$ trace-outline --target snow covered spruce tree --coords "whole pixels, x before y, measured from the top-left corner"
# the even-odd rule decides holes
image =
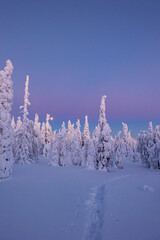
[[[122,152],[122,156],[123,160],[129,159],[128,158],[128,154],[129,156],[128,150],[129,152],[128,136],[128,128],[127,124],[126,124],[122,122],[123,128],[123,132],[122,145],[121,143],[122,147],[122,151],[120,152]]]
[[[155,149],[154,134],[152,122],[149,122],[148,132],[147,137],[147,144],[148,160],[148,164],[149,168],[153,168],[154,167],[155,155]]]
[[[149,123],[148,131],[141,131],[139,135],[138,134],[137,145],[137,150],[139,153],[143,164],[147,166],[149,168],[160,168],[160,139],[159,126],[156,126],[155,130],[153,130],[152,122]]]
[[[80,166],[82,163],[82,136],[80,128],[81,128],[80,122],[79,118],[76,123],[77,127],[75,131],[75,140],[76,144],[75,145],[75,154],[76,164]]]
[[[71,124],[71,122],[69,119],[68,124],[68,129],[66,139],[66,143],[67,157],[66,159],[67,165],[77,165],[76,152],[77,147],[76,132],[74,128],[74,124]]]
[[[123,164],[122,153],[122,140],[120,136],[121,136],[121,132],[120,130],[116,136],[115,135],[114,150],[115,158],[115,162],[114,162],[117,167],[119,168],[123,168]]]
[[[59,164],[59,140],[58,133],[57,135],[55,130],[53,133],[53,135],[51,143],[51,150],[49,155],[50,163],[52,166],[58,166]]]
[[[86,166],[87,162],[88,154],[88,150],[90,139],[90,133],[89,128],[88,117],[86,114],[85,118],[85,122],[84,129],[82,137],[82,165],[85,166]]]
[[[58,135],[57,133],[58,141],[58,146],[59,160],[58,162],[60,166],[65,166],[66,164],[66,158],[67,154],[66,149],[66,142],[67,130],[65,126],[65,124],[63,121],[61,131],[59,131]]]
[[[18,130],[22,125],[21,117],[19,116],[17,119],[16,129],[14,130]]]
[[[135,162],[140,161],[140,156],[138,152],[137,151],[137,139],[132,137],[131,134],[130,130],[128,133],[128,159],[131,161]]]
[[[87,159],[87,167],[90,169],[96,169],[96,154],[95,147],[94,143],[92,139],[89,140]]]
[[[102,170],[102,169],[106,170],[110,170],[107,168],[112,165],[113,165],[113,141],[111,135],[110,136],[111,130],[108,123],[107,125],[107,123],[105,111],[105,102],[106,96],[104,95],[101,100],[100,108],[99,125],[100,129],[100,133],[98,143],[98,156],[96,160],[96,168]]]
[[[51,118],[49,114],[47,114],[46,117],[46,123],[43,123],[42,126],[41,134],[42,142],[42,151],[44,156],[49,157],[51,149],[52,139],[53,135],[52,134],[52,128],[49,122],[51,120],[53,120],[52,116]]]
[[[128,130],[128,128],[127,124],[126,124],[122,122],[123,128],[123,133],[122,144],[121,142],[122,146],[122,158],[124,162],[126,160],[133,161],[135,156],[134,155],[134,142],[131,136],[131,134]]]
[[[39,154],[42,154],[42,144],[41,129],[41,123],[39,121],[39,117],[37,113],[35,114],[34,129],[35,133],[36,131],[37,136],[38,150]]]
[[[11,125],[11,118],[10,114],[12,102],[13,95],[12,84],[11,76],[13,71],[13,66],[10,60],[6,60],[6,66],[3,71],[2,69],[0,72],[0,179],[9,177],[12,171],[13,158],[12,149],[13,131]]]
[[[97,163],[98,159],[98,145],[100,133],[100,130],[99,123],[97,127],[96,125],[94,132],[93,131],[92,138],[93,142],[95,151],[95,158]],[[96,167],[96,164],[95,165]]]
[[[29,93],[28,89],[29,85],[29,77],[27,74],[26,79],[25,86],[24,105],[19,108],[22,109],[23,109],[23,120],[22,125],[20,121],[18,125],[15,132],[14,143],[14,153],[15,161],[18,163],[23,164],[27,163],[34,162],[37,160],[38,156],[38,150],[37,135],[33,128],[33,123],[30,119],[29,121],[28,117],[27,117],[29,113],[28,110],[28,106],[30,105],[29,98]]]
[[[156,126],[154,132],[154,136],[155,150],[155,158],[153,164],[153,168],[160,168],[160,133],[159,128],[160,126]]]
[[[138,133],[137,144],[137,150],[140,155],[140,156],[142,163],[143,164],[148,165],[148,154],[147,147],[148,137],[147,139],[148,134],[147,131],[140,131],[139,135]]]
[[[15,123],[14,116],[12,116],[11,124],[13,131],[14,132],[15,132],[16,124]]]

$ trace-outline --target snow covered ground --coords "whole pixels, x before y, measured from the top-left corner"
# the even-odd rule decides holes
[[[156,170],[146,169],[138,163],[130,163],[126,164],[124,170],[115,169],[111,172],[97,171],[93,171],[80,167],[52,167],[48,166],[48,160],[43,157],[38,164],[20,165],[15,165],[12,179],[0,182],[0,240],[97,240],[160,240],[160,171]]]

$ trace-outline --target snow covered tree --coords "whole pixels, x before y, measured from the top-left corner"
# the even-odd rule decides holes
[[[100,109],[99,124],[100,130],[100,134],[98,144],[98,157],[96,161],[96,168],[101,170],[104,169],[109,170],[108,167],[112,165],[113,165],[113,142],[110,134],[111,132],[111,128],[110,130],[109,124],[107,124],[106,116],[105,111],[105,102],[106,96],[104,95],[101,100]]]
[[[37,113],[35,115],[34,128],[35,131],[39,136],[41,132],[40,127],[41,127],[41,123],[39,121],[39,117]]]
[[[66,149],[66,140],[67,130],[65,126],[65,125],[64,121],[62,124],[62,128],[60,132],[58,134],[58,139],[59,147],[58,145],[59,157],[59,165],[61,166],[65,166],[66,164],[66,158],[67,154]]]
[[[39,154],[42,154],[42,146],[41,131],[41,123],[39,121],[39,117],[37,113],[35,115],[34,127],[34,131],[35,131],[37,135],[38,149]]]
[[[88,148],[90,140],[90,133],[89,128],[88,117],[86,114],[85,118],[85,122],[83,135],[82,140],[82,165],[83,165],[85,166],[87,162],[88,154]]]
[[[29,113],[28,110],[28,106],[30,105],[29,98],[29,93],[28,89],[29,85],[29,78],[28,74],[26,77],[25,88],[24,101],[24,105],[19,108],[22,109],[23,109],[23,120],[22,125],[20,120],[19,118],[19,123],[16,124],[18,125],[15,132],[14,141],[14,145],[13,150],[14,148],[14,153],[15,161],[18,163],[23,164],[27,163],[34,162],[37,160],[38,156],[38,146],[37,137],[36,133],[33,128],[33,123],[30,119],[29,121],[28,117],[27,117]]]
[[[76,160],[77,161],[75,158],[75,152],[76,146],[75,148],[76,143],[75,140],[75,136],[76,132],[75,134],[74,124],[71,124],[71,122],[69,119],[68,124],[68,129],[66,138],[66,142],[67,156],[66,161],[68,166],[69,165],[76,164]]]
[[[115,137],[114,149],[115,159],[115,165],[119,168],[123,168],[123,164],[122,153],[122,141],[120,135],[121,137],[121,131],[119,131],[117,135]]]
[[[16,127],[15,120],[14,121],[14,116],[12,116],[11,125],[14,133]]]
[[[58,133],[57,135],[55,130],[53,134],[52,141],[51,150],[49,156],[51,165],[54,166],[60,165],[59,164],[59,142]]]
[[[149,122],[148,132],[147,136],[148,135],[147,147],[148,157],[148,166],[153,168],[154,167],[155,151],[155,147],[154,138],[153,129],[152,122]]]
[[[44,121],[42,124],[41,132],[42,146],[42,152],[43,154],[43,149],[45,144],[46,132],[46,127]]]
[[[21,108],[19,109],[23,109],[22,113],[23,111],[23,123],[28,122],[28,118],[27,117],[29,113],[28,110],[28,106],[30,106],[29,97],[29,77],[27,74],[26,78],[25,87],[24,101],[24,105],[19,107]]]
[[[14,140],[14,150],[15,162],[20,164],[33,163],[38,159],[38,149],[37,136],[34,130],[33,129],[33,122],[29,120],[26,124],[22,124],[19,128],[16,128]]]
[[[160,168],[160,133],[159,128],[160,126],[156,126],[154,132],[154,136],[155,150],[155,157],[153,163],[153,168]]]
[[[140,160],[140,155],[137,150],[137,139],[133,139],[133,162],[139,162]]]
[[[122,122],[123,128],[123,133],[122,144],[121,142],[122,146],[122,158],[125,162],[125,160],[134,161],[136,156],[136,153],[134,153],[135,149],[134,143],[135,144],[134,140],[131,136],[131,132],[127,130],[129,129],[128,128],[127,124],[126,124]]]
[[[13,70],[13,66],[11,61],[7,59],[5,69],[0,71],[0,179],[9,177],[12,171],[13,159],[12,146],[13,134],[12,136],[13,132],[11,125],[11,117],[10,113],[12,104],[13,94],[12,85],[12,81],[11,77]]]
[[[97,145],[99,140],[100,132],[100,128],[98,123],[98,126],[96,126],[94,131],[92,135],[92,138],[95,145]]]
[[[49,114],[47,114],[46,117],[46,123],[43,123],[42,125],[42,129],[41,133],[42,141],[43,155],[47,157],[49,157],[49,156],[51,149],[51,144],[53,135],[52,134],[52,130],[51,126],[49,122],[51,120],[53,120],[52,116],[51,118]]]
[[[77,127],[75,131],[75,142],[76,142],[75,146],[76,144],[75,148],[76,146],[75,151],[75,156],[77,164],[77,165],[81,165],[82,161],[82,136],[80,128],[81,127],[79,118],[78,121],[76,123]]]
[[[92,135],[92,138],[94,145],[95,154],[96,162],[98,162],[98,145],[100,134],[100,128],[98,123],[98,126],[96,126],[94,131]]]
[[[19,116],[17,119],[16,130],[18,130],[22,125],[21,117]]]
[[[159,168],[160,162],[160,139],[159,126],[156,126],[155,130],[153,132],[153,129],[152,122],[149,123],[148,131],[141,131],[139,135],[138,134],[137,145],[137,150],[140,155],[143,164],[144,164],[149,168]]]
[[[147,149],[148,139],[148,135],[147,131],[140,131],[139,135],[138,133],[137,144],[137,150],[140,155],[141,160],[143,164],[148,165],[147,163],[148,161],[148,153]]]
[[[135,158],[134,154],[135,148],[135,142],[131,135],[131,133],[129,130],[128,135],[128,158],[130,161],[134,161],[135,159],[133,158]]]
[[[87,162],[87,167],[90,169],[96,169],[96,155],[95,146],[92,139],[90,139],[88,147],[88,151]]]
[[[123,131],[122,146],[122,156],[123,160],[129,159],[128,158],[128,154],[129,156],[128,151],[129,150],[128,147],[129,143],[128,142],[128,128],[127,124],[126,124],[122,122],[123,127]]]

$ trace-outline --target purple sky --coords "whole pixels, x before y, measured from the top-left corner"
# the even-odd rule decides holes
[[[23,104],[23,99],[25,78],[26,74],[30,74],[30,95],[31,107],[29,108],[31,119],[35,112],[39,113],[41,120],[45,118],[46,113],[50,113],[58,120],[77,119],[78,117],[83,120],[86,113],[92,121],[97,120],[99,112],[99,107],[101,96],[107,94],[107,118],[111,121],[148,120],[159,120],[160,116],[160,0],[89,0],[51,0],[0,0],[0,69],[4,67],[6,59],[10,58],[14,66],[13,82],[14,80],[14,97],[13,114],[17,117],[20,111],[19,106]]]

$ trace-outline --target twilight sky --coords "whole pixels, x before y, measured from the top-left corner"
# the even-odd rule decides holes
[[[0,70],[4,67],[6,59],[9,59],[13,62],[14,68],[13,80],[14,84],[14,97],[13,114],[17,117],[20,111],[19,106],[23,104],[24,86],[26,73],[30,75],[30,97],[31,105],[29,110],[31,119],[35,112],[39,113],[41,120],[45,118],[46,113],[50,113],[57,120],[65,120],[70,119],[75,121],[78,117],[82,120],[87,113],[92,121],[98,119],[100,99],[102,95],[107,94],[107,117],[109,121],[115,121],[144,120],[159,120],[160,116],[160,0],[124,0],[0,0]]]

